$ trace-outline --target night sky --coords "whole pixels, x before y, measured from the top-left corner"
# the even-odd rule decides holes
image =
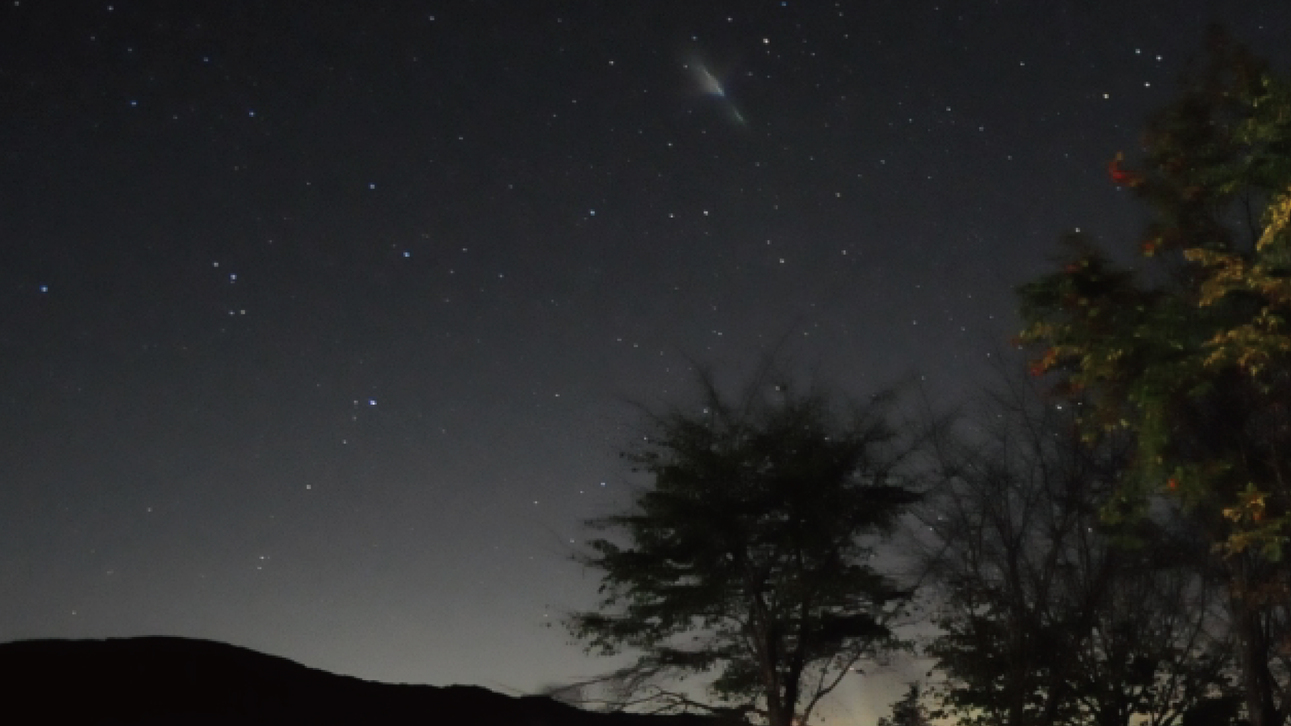
[[[1291,4],[1283,0],[721,1],[487,2],[9,2],[0,11],[0,640],[169,634],[223,640],[361,678],[438,684],[470,683],[519,692],[604,670],[549,623],[594,599],[596,580],[568,560],[584,518],[626,505],[628,476],[616,455],[639,419],[629,402],[680,403],[697,361],[737,381],[769,350],[856,393],[915,379],[943,406],[973,394],[1017,327],[1012,287],[1049,268],[1060,235],[1078,228],[1110,243],[1133,241],[1143,215],[1134,199],[1108,182],[1106,164],[1119,149],[1133,158],[1147,113],[1167,101],[1214,19],[1284,71],[1291,60]],[[825,714],[866,720],[876,689],[851,688]]]

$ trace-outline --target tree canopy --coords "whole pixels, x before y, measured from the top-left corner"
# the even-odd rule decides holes
[[[1131,467],[1104,511],[1114,520],[1141,517],[1155,498],[1169,498],[1185,506],[1221,556],[1231,589],[1230,618],[1240,635],[1247,714],[1255,726],[1276,726],[1286,718],[1283,641],[1291,592],[1284,555],[1291,523],[1291,338],[1287,327],[1291,309],[1291,84],[1219,32],[1213,36],[1207,64],[1148,126],[1142,158],[1133,169],[1120,154],[1110,163],[1112,181],[1130,190],[1149,207],[1153,219],[1137,248],[1142,269],[1122,268],[1086,240],[1072,240],[1073,255],[1060,270],[1022,287],[1023,341],[1041,349],[1032,372],[1055,379],[1055,391],[1083,408],[1087,436],[1095,438],[1116,430],[1130,433],[1136,445]]]
[[[1255,545],[1276,560],[1286,540],[1287,504],[1291,476],[1284,447],[1289,434],[1286,401],[1291,400],[1291,336],[1286,328],[1291,310],[1291,85],[1223,36],[1215,37],[1208,67],[1148,127],[1142,171],[1124,170],[1120,156],[1111,163],[1112,180],[1135,191],[1155,215],[1138,250],[1150,275],[1119,267],[1085,239],[1070,239],[1073,255],[1060,270],[1020,288],[1025,341],[1043,349],[1032,372],[1058,376],[1060,392],[1090,404],[1091,434],[1122,428],[1135,432],[1139,453],[1123,502],[1140,505],[1144,494],[1167,491],[1196,504],[1213,504],[1233,524],[1216,533],[1234,553]]]
[[[592,540],[581,561],[601,575],[601,600],[596,610],[574,614],[567,622],[570,631],[592,651],[610,655],[626,650],[640,655],[634,665],[620,674],[633,684],[654,689],[648,694],[681,703],[687,700],[657,685],[660,680],[710,673],[709,690],[718,703],[758,711],[774,726],[806,721],[819,701],[863,660],[901,646],[889,623],[907,601],[910,593],[876,569],[871,559],[875,542],[917,497],[900,471],[904,450],[879,398],[845,407],[817,392],[800,393],[759,380],[734,399],[721,394],[710,376],[703,376],[698,404],[647,416],[648,432],[625,456],[649,480],[626,511],[588,522],[602,537]]]

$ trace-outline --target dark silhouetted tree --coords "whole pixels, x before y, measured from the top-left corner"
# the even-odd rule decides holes
[[[936,447],[947,479],[920,511],[939,633],[926,648],[941,676],[936,689],[942,712],[956,716],[961,724],[1020,726],[1171,724],[1203,698],[1222,696],[1227,652],[1213,608],[1217,595],[1202,571],[1207,552],[1177,528],[1183,525],[1163,510],[1132,528],[1110,529],[1099,517],[1100,506],[1128,465],[1127,451],[1113,439],[1083,442],[1069,405],[1046,403],[1038,390],[1017,380],[996,395],[956,438],[941,437]]]
[[[592,540],[581,562],[599,573],[601,600],[596,610],[576,613],[566,622],[571,633],[596,654],[636,653],[636,663],[617,674],[633,695],[667,706],[694,706],[694,700],[661,685],[706,673],[714,707],[760,713],[773,726],[806,722],[814,708],[859,662],[902,646],[889,625],[911,595],[871,565],[874,547],[917,497],[900,471],[905,452],[880,399],[846,407],[816,392],[800,394],[761,376],[734,400],[720,393],[711,376],[702,375],[700,400],[690,407],[647,416],[648,432],[625,456],[648,481],[625,512],[588,522],[605,536]]]
[[[891,715],[879,719],[877,726],[932,726],[928,710],[923,701],[923,696],[919,684],[910,684],[905,695],[898,701],[893,704]]]

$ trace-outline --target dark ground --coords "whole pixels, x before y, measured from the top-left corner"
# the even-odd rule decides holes
[[[0,644],[0,675],[8,716],[0,715],[0,721],[12,723],[144,725],[289,724],[451,724],[539,726],[712,726],[718,722],[699,716],[660,716],[590,713],[542,696],[512,697],[474,686],[401,685],[373,682],[312,669],[289,660],[222,643],[168,636],[101,640],[31,640]]]

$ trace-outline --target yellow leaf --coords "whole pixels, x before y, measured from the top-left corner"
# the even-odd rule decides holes
[[[1291,226],[1291,187],[1286,193],[1269,205],[1266,214],[1268,221],[1260,239],[1257,244],[1257,249],[1262,251],[1266,247],[1271,244],[1276,237]]]

